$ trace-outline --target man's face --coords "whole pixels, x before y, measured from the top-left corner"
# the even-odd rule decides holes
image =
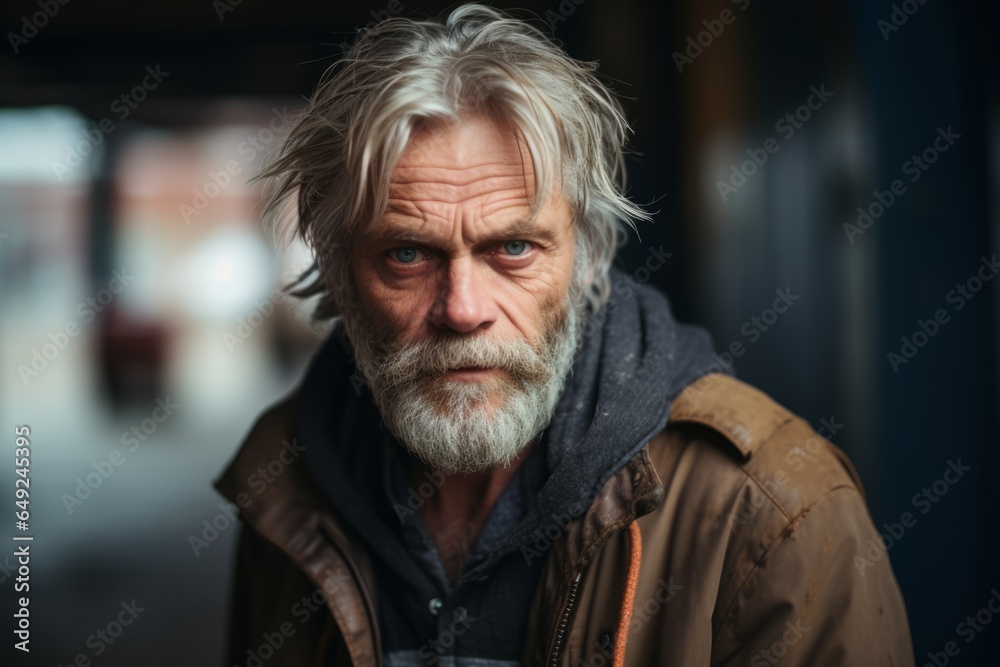
[[[584,310],[581,287],[573,280],[575,234],[570,206],[560,194],[549,197],[533,225],[527,226],[534,194],[534,176],[528,148],[512,129],[478,115],[446,128],[418,133],[410,142],[391,176],[387,212],[371,231],[357,239],[351,264],[353,308],[345,309],[344,322],[361,369],[390,430],[423,461],[449,472],[477,470],[508,463],[548,424],[577,345]]]

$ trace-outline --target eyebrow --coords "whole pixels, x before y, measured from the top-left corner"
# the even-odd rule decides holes
[[[539,226],[537,221],[532,225],[526,220],[519,220],[507,226],[487,233],[479,243],[489,243],[507,239],[533,239],[553,243],[556,239],[556,232],[551,229]],[[427,245],[435,245],[434,240],[424,233],[414,229],[383,220],[370,232],[372,240],[378,242],[396,242],[403,241]]]

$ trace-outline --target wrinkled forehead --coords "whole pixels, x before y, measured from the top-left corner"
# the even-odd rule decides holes
[[[535,176],[530,150],[518,129],[510,123],[483,113],[465,116],[455,121],[425,121],[417,125],[409,142],[395,165],[390,178],[390,186],[409,184],[421,178],[426,178],[453,186],[474,185],[477,180],[498,177],[517,178],[533,193]]]

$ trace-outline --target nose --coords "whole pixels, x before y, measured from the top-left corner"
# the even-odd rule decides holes
[[[431,310],[429,320],[436,327],[447,328],[460,333],[471,333],[481,328],[486,329],[497,320],[499,309],[491,290],[488,273],[488,267],[480,266],[475,258],[466,255],[448,260],[447,271]]]

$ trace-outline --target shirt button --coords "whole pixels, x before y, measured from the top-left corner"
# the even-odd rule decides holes
[[[440,610],[443,606],[443,601],[439,598],[434,598],[429,601],[428,605],[428,609],[431,614],[437,616]]]

